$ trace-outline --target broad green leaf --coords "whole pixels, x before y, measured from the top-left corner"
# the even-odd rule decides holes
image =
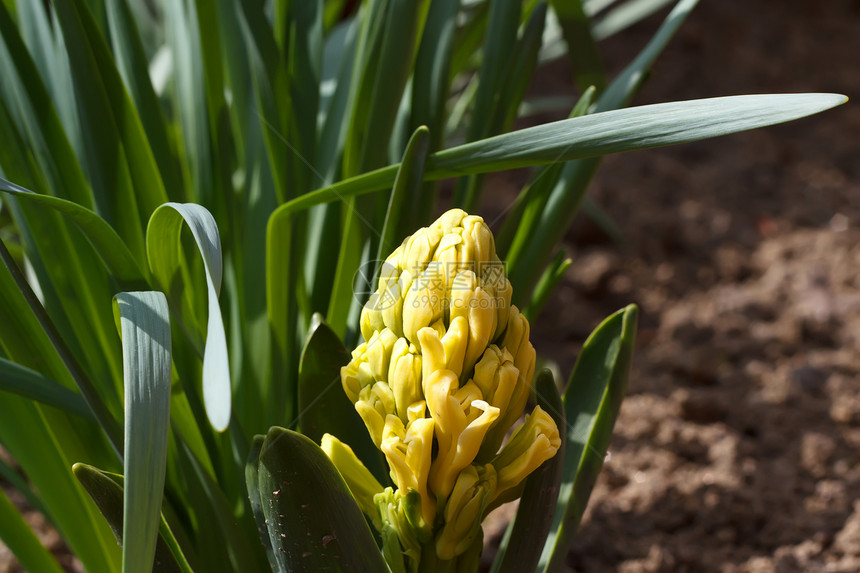
[[[388,481],[386,477],[386,468],[379,451],[370,439],[364,424],[344,392],[341,384],[340,369],[350,361],[350,355],[336,334],[323,322],[321,316],[316,315],[303,349],[299,369],[298,385],[299,431],[314,442],[319,444],[324,433],[332,434],[344,442],[348,443],[377,479],[384,483]]]
[[[275,549],[274,554],[280,571],[314,571],[331,570],[386,571],[387,567],[379,551],[366,521],[343,479],[320,447],[301,434],[276,427],[269,431],[261,449],[259,464],[259,493],[267,523],[268,534]]]
[[[154,212],[147,228],[147,254],[153,277],[174,304],[181,303],[184,285],[178,273],[182,271],[181,245],[180,241],[183,223],[188,225],[204,262],[208,299],[208,319],[203,357],[203,400],[210,423],[216,431],[224,431],[230,422],[231,412],[231,384],[225,331],[218,299],[222,278],[222,257],[218,228],[213,217],[204,207],[194,204],[167,203]]]
[[[59,573],[63,571],[53,556],[41,543],[33,531],[23,518],[21,514],[0,488],[0,539],[9,549],[25,570],[43,573]]]
[[[145,282],[146,278],[141,262],[136,260],[122,239],[108,223],[91,210],[71,201],[52,196],[39,194],[1,178],[0,179],[0,191],[7,192],[21,199],[50,207],[74,222],[89,241],[95,251],[102,259],[109,272],[118,280],[130,283]]]
[[[36,401],[68,412],[95,421],[93,414],[89,407],[80,394],[76,393],[44,376],[40,373],[10,361],[4,358],[0,358],[0,390],[13,393],[27,399]]]
[[[559,430],[561,445],[555,456],[545,462],[528,477],[514,519],[506,536],[507,540],[500,548],[492,569],[493,573],[502,572],[518,573],[535,570],[540,558],[542,546],[549,531],[562,477],[563,462],[565,457],[567,423],[561,397],[552,374],[547,368],[536,376],[535,388],[537,404],[552,416]]]
[[[184,443],[180,442],[178,446],[180,463],[179,468],[187,482],[184,498],[188,500],[190,508],[194,510],[198,522],[197,531],[198,555],[201,563],[199,571],[231,570],[236,571],[253,571],[262,570],[263,556],[256,539],[249,538],[253,533],[253,519],[249,516],[237,517],[233,507],[219,486],[194,456]]]
[[[584,512],[594,484],[603,465],[622,400],[625,395],[637,324],[638,310],[633,304],[608,317],[587,339],[580,354],[563,397],[567,423],[567,444],[564,459],[563,477],[549,537],[541,555],[540,569],[546,571],[562,571],[572,539]]]
[[[171,387],[171,338],[167,300],[161,292],[121,292],[115,299],[121,323],[125,390],[124,494],[123,509],[123,573],[149,572],[154,557],[166,469]]]
[[[85,464],[78,463],[73,466],[75,476],[96,504],[119,542],[123,543],[123,529],[124,513],[123,502],[125,494],[124,480],[123,476],[106,472]],[[145,569],[161,573],[191,573],[191,569],[164,517],[159,514],[158,526],[154,552],[154,562],[151,568]]]
[[[481,63],[478,73],[478,84],[467,133],[467,141],[476,141],[498,133],[499,126],[494,124],[494,117],[498,112],[500,101],[506,95],[503,87],[508,81],[507,76],[517,42],[517,33],[522,7],[522,0],[500,0],[489,3],[488,27],[491,32],[484,35]],[[478,184],[475,178],[466,178],[458,181],[454,197],[454,203],[468,209],[470,203],[476,199],[476,191],[474,187]]]
[[[45,306],[49,311],[58,333],[65,337],[71,351],[81,358],[88,374],[112,412],[118,415],[121,409],[121,373],[120,346],[115,336],[109,302],[115,291],[103,266],[92,254],[92,248],[83,235],[66,222],[55,210],[7,196],[6,204],[10,209],[35,275]],[[6,110],[5,104],[0,97],[0,130],[6,138],[8,145],[0,146],[0,162],[5,174],[32,188],[45,190],[50,188]],[[52,378],[63,384],[63,378],[51,373]],[[88,289],[79,288],[81,283],[87,283]]]
[[[323,0],[280,0],[275,2],[276,12],[276,36],[281,46],[289,74],[290,102],[282,102],[282,114],[288,117],[289,132],[285,134],[292,148],[288,160],[292,164],[291,175],[294,194],[301,194],[313,189],[315,185],[322,184],[313,166],[316,162],[317,148],[317,125],[320,95],[320,85],[323,50]]]

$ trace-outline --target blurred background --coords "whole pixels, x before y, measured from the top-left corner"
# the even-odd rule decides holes
[[[573,262],[563,285],[533,327],[536,349],[558,361],[567,374],[584,339],[605,315],[632,301],[641,306],[639,339],[630,384],[606,464],[568,562],[572,572],[860,572],[860,107],[860,2],[853,0],[703,0],[655,65],[652,76],[633,105],[731,94],[822,91],[847,94],[852,102],[821,115],[789,124],[687,145],[606,157],[590,192],[625,237],[620,245],[582,215],[565,239]],[[663,13],[601,43],[608,71],[617,72],[658,26]],[[563,60],[541,71],[536,89],[559,94],[571,81]]]

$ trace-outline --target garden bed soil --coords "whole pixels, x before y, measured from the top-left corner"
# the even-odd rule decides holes
[[[702,1],[657,64],[636,104],[744,93],[828,91],[849,95],[854,101],[813,118],[700,143],[606,157],[590,192],[626,236],[623,246],[614,244],[593,224],[580,218],[565,239],[573,262],[562,286],[533,327],[539,352],[555,358],[568,374],[585,337],[601,318],[633,301],[641,307],[638,341],[629,386],[607,460],[567,564],[572,572],[857,573],[860,569],[860,107],[860,1]],[[645,43],[660,19],[652,19],[607,42],[609,68],[616,71]]]

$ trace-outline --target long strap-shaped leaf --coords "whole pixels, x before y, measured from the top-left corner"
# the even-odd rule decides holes
[[[161,292],[122,292],[115,297],[121,323],[125,393],[125,427],[124,466],[125,484],[123,502],[123,573],[148,573],[152,569],[160,520],[160,513],[166,470],[171,380],[171,338],[167,300]]]
[[[117,280],[130,282],[145,281],[145,275],[140,265],[122,239],[108,223],[93,211],[74,202],[60,198],[36,193],[0,177],[0,191],[7,192],[21,199],[50,207],[74,222],[91,244],[101,258],[109,271]]]
[[[0,490],[0,538],[11,551],[26,570],[48,573],[62,573],[62,569],[48,550],[44,547],[16,508],[2,490]]]
[[[14,393],[25,398],[37,401],[95,421],[93,413],[81,395],[51,380],[40,373],[0,357],[0,390]]]
[[[655,104],[610,111],[549,123],[470,143],[432,154],[428,159],[425,180],[435,180],[473,173],[483,173],[553,163],[628,151],[680,144],[786,122],[818,113],[845,103],[848,99],[845,95],[824,93],[764,94],[732,96]],[[270,220],[270,227],[280,218],[315,205],[374,192],[391,186],[398,170],[399,163],[345,180],[294,199],[279,207]]]
[[[188,224],[204,262],[208,295],[208,321],[203,359],[203,398],[208,418],[214,429],[220,432],[227,428],[231,415],[231,386],[225,329],[218,300],[222,278],[222,259],[220,239],[216,222],[210,213],[203,206],[192,204],[165,203],[152,214],[147,230],[147,251],[150,267],[154,278],[174,301],[180,300],[182,285],[176,274],[182,270],[181,231],[183,222]]]
[[[638,311],[633,304],[612,315],[599,325],[586,341],[563,396],[567,423],[567,439],[562,482],[549,536],[543,550],[539,566],[542,571],[562,571],[570,544],[584,512],[592,489],[602,467],[622,400],[625,394],[634,341]]]

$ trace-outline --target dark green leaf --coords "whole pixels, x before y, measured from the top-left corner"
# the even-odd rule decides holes
[[[259,490],[268,529],[280,571],[304,571],[311,572],[327,570],[386,571],[387,567],[379,551],[366,521],[340,474],[320,448],[303,435],[276,426],[270,430],[262,447],[259,468]]]
[[[545,368],[536,378],[535,388],[538,405],[551,415],[559,429],[561,445],[555,456],[545,462],[527,478],[524,490],[506,543],[501,546],[491,571],[517,573],[535,570],[540,558],[542,546],[550,529],[553,513],[559,493],[566,445],[566,420],[564,407],[552,373]]]
[[[570,544],[584,512],[594,484],[603,465],[622,400],[625,395],[636,330],[638,311],[633,304],[608,317],[586,340],[564,393],[564,405],[567,421],[567,441],[561,487],[549,537],[541,555],[540,568],[546,571],[562,571]]]
[[[303,350],[299,369],[298,388],[299,430],[314,442],[319,444],[324,433],[332,434],[351,447],[377,479],[386,483],[386,468],[379,451],[370,439],[364,424],[341,387],[340,369],[350,361],[350,355],[338,337],[322,320],[321,316],[316,314]]]
[[[110,526],[119,543],[123,542],[123,518],[124,480],[123,476],[106,472],[85,464],[78,463],[73,466],[73,471],[78,480],[93,500]],[[163,516],[161,515],[158,530],[159,534],[156,539],[154,563],[151,571],[164,572],[191,573],[191,569],[184,557],[179,546]]]

